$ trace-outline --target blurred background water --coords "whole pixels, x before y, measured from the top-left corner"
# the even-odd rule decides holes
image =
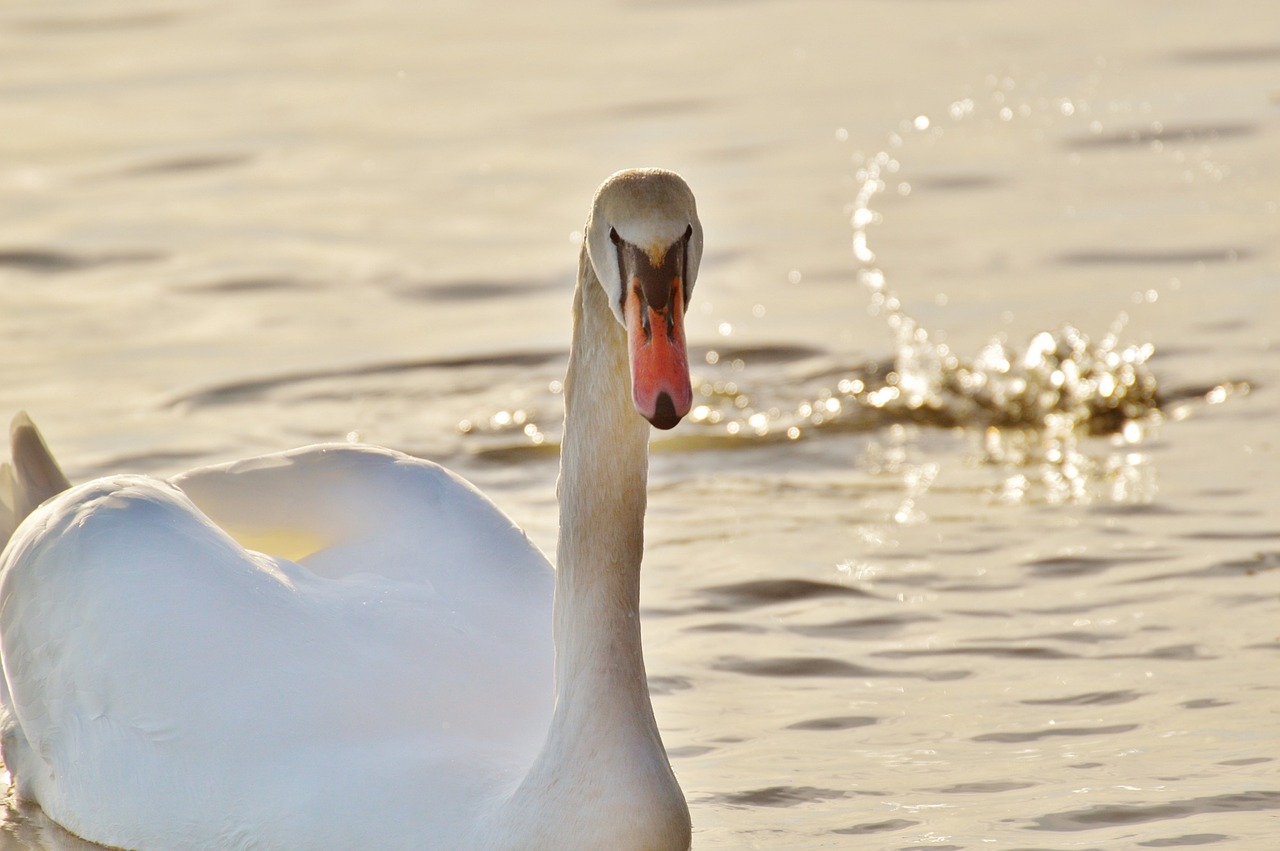
[[[659,723],[694,816],[696,848],[1091,849],[1206,846],[1269,849],[1280,829],[1280,471],[1276,443],[1280,365],[1280,8],[1269,0],[1016,3],[1009,0],[662,2],[84,2],[0,3],[0,411],[30,410],[75,481],[118,470],[172,474],[192,466],[315,441],[368,440],[443,461],[484,487],[546,550],[553,550],[555,454],[571,291],[582,222],[594,186],[617,168],[657,164],[680,171],[698,194],[708,247],[689,320],[698,403],[688,422],[655,440],[643,597],[646,652]],[[79,847],[35,812],[9,809],[0,848]]]

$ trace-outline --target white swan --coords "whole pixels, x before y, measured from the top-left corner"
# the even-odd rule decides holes
[[[560,533],[555,571],[512,522],[472,486],[439,466],[384,449],[325,445],[192,471],[167,482],[139,476],[112,476],[71,488],[47,500],[20,524],[0,558],[0,651],[3,661],[3,755],[21,799],[37,802],[51,818],[78,836],[119,848],[316,849],[503,848],[686,849],[690,841],[690,817],[654,722],[641,651],[638,593],[646,493],[648,420],[665,429],[675,425],[692,403],[681,320],[701,257],[702,233],[689,187],[671,171],[636,170],[617,173],[600,186],[587,222],[576,291],[559,485]],[[14,439],[17,502],[30,502],[65,485],[32,426],[20,417]]]

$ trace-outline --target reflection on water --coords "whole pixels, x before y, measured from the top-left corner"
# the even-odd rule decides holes
[[[0,12],[0,41],[17,57],[0,97],[11,132],[0,134],[0,357],[5,407],[30,407],[77,478],[129,469],[162,473],[311,441],[367,439],[447,462],[478,483],[552,552],[573,230],[599,177],[622,165],[665,164],[687,173],[708,226],[708,251],[690,320],[696,399],[688,421],[654,439],[642,611],[654,711],[693,812],[696,849],[1272,848],[1280,809],[1277,638],[1280,562],[1275,247],[1280,241],[1274,41],[1267,3],[1124,4],[1130,20],[1068,4],[880,3],[625,4],[586,15],[574,4],[500,4],[482,18],[464,4],[262,4],[251,12],[195,1],[173,14],[108,2]],[[0,826],[0,849],[86,849],[31,808],[11,807]]]

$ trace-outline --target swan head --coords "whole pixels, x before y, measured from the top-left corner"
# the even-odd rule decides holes
[[[618,172],[607,179],[598,190],[586,225],[585,244],[588,257],[616,318],[627,331],[633,401],[639,413],[660,429],[672,429],[691,408],[692,396],[683,321],[702,255],[703,233],[696,212],[694,196],[681,176],[662,169],[634,169]]]

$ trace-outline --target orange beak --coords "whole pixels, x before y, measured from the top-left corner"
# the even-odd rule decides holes
[[[630,276],[623,306],[629,345],[633,400],[638,411],[656,427],[663,430],[673,428],[691,409],[692,395],[683,323],[684,296],[682,278],[677,272],[667,282],[650,281],[646,287],[638,276]],[[654,291],[656,283],[668,294],[665,305],[653,307],[645,293]],[[660,268],[650,271],[661,275],[664,271]]]

